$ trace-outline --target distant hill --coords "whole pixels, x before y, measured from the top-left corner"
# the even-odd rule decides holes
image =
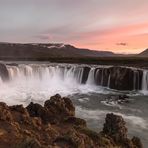
[[[136,56],[143,57],[148,57],[148,48],[142,52]]]
[[[114,56],[116,55],[112,52],[106,51],[96,51],[87,49],[83,49],[77,48],[71,45],[59,44],[50,44],[52,43],[46,44],[24,44],[6,43],[0,43],[0,58],[3,59],[8,58],[6,59],[13,58],[17,58],[21,59],[28,58],[48,58],[53,57],[51,58],[58,57],[107,57]]]

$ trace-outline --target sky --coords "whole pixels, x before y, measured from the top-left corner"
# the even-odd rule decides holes
[[[94,50],[105,50],[112,51],[118,53],[138,53],[148,48],[148,0],[0,0],[0,42],[32,43],[36,42],[45,43],[60,43],[71,44],[77,47],[84,48],[88,48]]]

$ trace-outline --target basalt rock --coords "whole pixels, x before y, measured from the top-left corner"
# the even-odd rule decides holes
[[[137,70],[138,75],[135,74],[134,76],[134,70],[130,68],[122,67],[113,67],[111,68],[110,69],[110,83],[109,87],[113,89],[122,90],[129,90],[140,89],[141,87],[140,85],[142,81],[142,78],[143,72],[139,70]],[[136,79],[136,84],[134,84],[134,79]],[[139,83],[139,87],[138,85]]]
[[[127,128],[125,126],[125,122],[121,116],[119,116],[112,114],[107,114],[106,117],[104,126],[103,131],[104,133],[112,137],[115,141],[116,142],[121,142],[125,140],[123,139],[127,139]]]
[[[133,148],[142,148],[142,146],[141,142],[139,138],[133,137],[133,138],[131,141],[128,137],[127,132],[128,131],[125,125],[126,125],[125,121],[123,120],[122,116],[115,115],[111,113],[112,114],[107,114],[106,117],[104,126],[103,131],[103,133],[107,135],[113,139],[115,143],[117,143],[122,146],[120,147]]]
[[[95,73],[95,83],[98,85],[108,87],[112,89],[121,90],[140,90],[141,88],[142,81],[143,71],[139,69],[134,69],[126,67],[122,67],[114,66],[112,67],[100,68],[96,68]]]
[[[31,117],[40,117],[43,123],[53,122],[52,123],[55,121],[53,117],[53,114],[46,108],[45,108],[39,104],[35,103],[35,105],[32,101],[26,108],[28,112]]]
[[[46,108],[49,110],[54,114],[56,115],[54,116],[66,116],[64,117],[69,116],[74,116],[75,114],[75,108],[72,102],[69,98],[63,97],[63,98],[58,94],[50,98],[50,100],[45,101],[44,106]]]
[[[64,122],[67,123],[78,126],[86,127],[87,125],[85,120],[71,116],[72,117],[69,117],[65,118]]]
[[[139,138],[135,137],[131,140],[127,138],[127,128],[125,127],[125,123],[122,117],[112,114],[107,114],[106,121],[104,125],[103,132],[98,133],[91,130],[87,128],[86,121],[82,119],[75,117],[75,108],[69,98],[63,98],[59,95],[56,95],[50,98],[52,99],[46,101],[44,107],[38,104],[30,103],[25,109],[22,105],[8,106],[4,103],[0,103],[0,147],[3,148],[48,148],[46,147],[53,148],[116,148],[142,148],[141,142]],[[57,121],[53,124],[53,120]]]

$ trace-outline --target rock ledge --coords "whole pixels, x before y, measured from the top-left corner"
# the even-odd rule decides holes
[[[31,103],[25,108],[21,105],[12,106],[8,106],[4,103],[0,103],[0,147],[3,148],[141,148],[143,147],[139,138],[134,137],[130,140],[127,136],[127,128],[125,127],[125,123],[122,117],[112,114],[107,114],[106,117],[104,127],[101,133],[97,133],[87,128],[87,125],[85,120],[75,117],[75,108],[72,102],[69,98],[63,98],[57,94],[50,99],[45,102],[44,106],[37,104]]]

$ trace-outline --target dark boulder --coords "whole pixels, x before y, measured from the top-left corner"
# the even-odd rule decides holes
[[[78,118],[71,116],[72,117],[67,117],[64,121],[65,123],[72,124],[72,125],[86,127],[87,126],[86,121],[83,119]]]
[[[26,108],[31,117],[39,117],[41,118],[43,123],[52,123],[57,124],[59,120],[60,121],[65,119],[63,118],[70,116],[74,116],[75,114],[75,107],[74,107],[72,102],[69,98],[63,97],[63,98],[59,95],[58,94],[56,95],[51,97],[50,100],[45,101],[44,106],[44,107],[39,104],[35,103],[35,104],[31,102]]]
[[[53,114],[46,108],[43,107],[39,104],[35,103],[35,104],[31,102],[26,108],[28,112],[31,117],[40,117],[41,118],[43,123],[54,122],[53,118]]]
[[[134,136],[132,139],[132,141],[136,148],[143,148],[143,146],[140,139],[139,138]]]
[[[8,122],[12,122],[13,120],[13,118],[8,106],[4,103],[2,102],[0,102],[0,120],[3,121]]]
[[[106,117],[104,126],[103,131],[104,133],[112,137],[116,142],[120,142],[125,140],[127,137],[127,128],[125,126],[125,122],[121,116],[118,116],[111,113],[112,114],[107,114]]]
[[[72,102],[69,98],[63,97],[63,98],[58,94],[56,95],[51,97],[50,100],[45,101],[44,107],[45,107],[49,110],[54,114],[60,117],[67,116],[74,116],[75,114],[75,108]]]
[[[108,114],[107,113],[104,126],[103,131],[104,134],[110,137],[114,140],[115,143],[119,143],[117,144],[122,146],[120,147],[133,148],[143,148],[142,144],[139,138],[133,137],[133,139],[131,140],[128,138],[127,133],[128,131],[125,125],[126,125],[125,121],[123,120],[122,116],[119,116],[112,113]]]

